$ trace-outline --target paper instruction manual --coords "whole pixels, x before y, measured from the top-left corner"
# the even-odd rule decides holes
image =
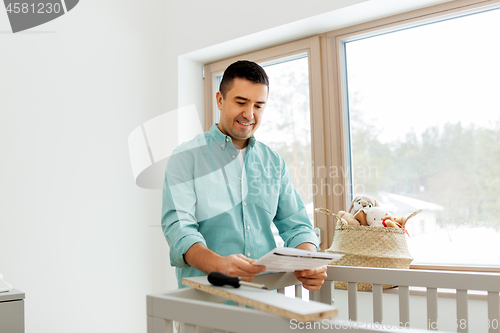
[[[255,265],[261,265],[266,266],[266,272],[289,272],[299,270],[313,269],[325,265],[327,265],[334,261],[338,260],[343,257],[343,254],[337,254],[317,252],[308,251],[294,248],[275,248],[253,263]]]

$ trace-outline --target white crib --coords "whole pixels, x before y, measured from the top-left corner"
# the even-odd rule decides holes
[[[423,332],[427,330],[437,330],[441,332],[500,333],[500,274],[413,270],[406,270],[329,266],[327,279],[321,290],[310,294],[310,299],[329,304],[333,303],[339,310],[339,316],[331,321],[323,321],[299,325],[281,317],[258,310],[221,304],[224,299],[190,288],[147,296],[148,333],[162,333],[173,332],[173,320],[185,323],[187,333],[196,332],[197,326],[210,327],[216,332],[292,332],[296,331],[319,332],[329,331],[344,332],[402,332],[412,327],[412,332]],[[256,277],[254,281],[284,293],[286,286],[295,286],[295,297],[302,297],[302,288],[291,273],[275,273]],[[484,313],[469,314],[469,302],[479,302],[484,308]],[[348,281],[348,291],[333,289],[333,281]],[[372,292],[357,291],[357,283],[373,283]],[[396,289],[382,290],[382,284],[397,285]],[[440,316],[443,306],[438,304],[443,301],[448,302],[444,306],[447,311],[446,316]],[[449,306],[455,307],[456,316],[449,317]],[[422,317],[419,323],[413,323],[410,317]],[[389,318],[388,314],[396,314],[396,318]],[[441,288],[447,288],[442,293]]]

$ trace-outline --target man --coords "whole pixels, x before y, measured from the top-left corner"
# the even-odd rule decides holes
[[[304,205],[292,185],[290,176],[281,157],[267,146],[257,141],[253,135],[261,123],[268,96],[269,84],[265,71],[255,63],[247,61],[239,61],[229,66],[224,73],[220,88],[216,95],[217,105],[220,111],[220,122],[212,126],[210,130],[177,147],[167,165],[163,195],[162,228],[170,247],[171,264],[177,267],[176,272],[180,288],[182,278],[205,275],[213,271],[217,271],[249,281],[266,269],[262,266],[252,265],[255,260],[276,247],[270,224],[274,222],[287,246],[316,252],[318,242],[306,213]],[[326,266],[312,270],[296,271],[295,275],[309,291],[319,290],[326,277]]]

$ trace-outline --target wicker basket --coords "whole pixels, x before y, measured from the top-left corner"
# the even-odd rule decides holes
[[[391,228],[342,225],[337,222],[332,246],[324,252],[344,254],[343,258],[330,265],[387,268],[408,269],[413,259],[408,250],[405,231],[400,228]],[[358,283],[358,290],[372,290],[372,285],[367,283]],[[334,282],[335,287],[343,289],[347,289],[347,282]],[[332,215],[339,221],[340,217],[328,211],[328,215]],[[384,289],[396,287],[391,285],[383,285]],[[316,211],[325,214],[325,211]]]
[[[333,244],[326,252],[344,254],[343,258],[331,264],[333,265],[346,266],[389,268],[408,269],[413,259],[408,250],[405,232],[399,228],[390,228],[357,226],[337,226],[335,232]],[[372,290],[372,285],[367,283],[358,283],[358,290]],[[335,281],[335,287],[343,289],[347,289],[347,283]],[[396,287],[391,285],[383,285],[384,289]]]

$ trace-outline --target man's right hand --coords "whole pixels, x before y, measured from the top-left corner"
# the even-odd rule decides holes
[[[187,264],[207,274],[216,271],[234,277],[239,277],[244,281],[251,282],[256,275],[265,271],[265,266],[251,265],[255,260],[250,259],[241,254],[231,255],[224,257],[217,254],[209,249],[204,245],[200,243],[194,243],[184,255],[184,259]]]
[[[235,255],[230,255],[226,257],[221,257],[221,265],[220,272],[233,277],[240,277],[244,281],[251,282],[256,275],[265,271],[265,266],[252,265],[252,263],[256,261],[248,258],[241,254]]]

